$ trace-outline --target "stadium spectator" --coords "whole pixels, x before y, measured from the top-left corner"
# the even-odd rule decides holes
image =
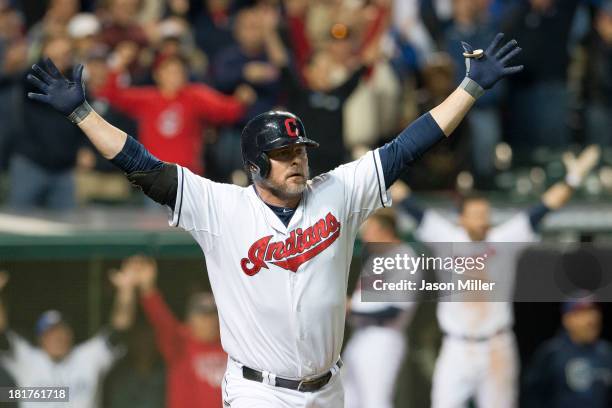
[[[530,150],[535,146],[545,146],[562,149],[570,142],[568,111],[570,103],[570,96],[567,84],[568,67],[570,62],[569,47],[569,39],[572,24],[577,8],[578,0],[530,0],[526,2],[516,2],[516,6],[506,17],[502,27],[510,38],[515,38],[524,49],[517,61],[525,66],[524,70],[508,82],[510,113],[511,117],[509,135],[514,145]]]
[[[84,61],[87,55],[100,46],[98,38],[101,30],[101,25],[98,19],[94,14],[88,13],[79,13],[70,20],[67,26],[67,33],[73,39],[74,53],[74,58],[78,61]]]
[[[134,51],[138,58],[134,58],[130,60],[130,64],[126,67],[134,78],[142,78],[146,73],[146,68],[139,58],[141,52],[149,45],[149,40],[144,29],[139,23],[137,19],[138,13],[142,5],[141,0],[108,0],[108,6],[103,10],[102,17],[102,29],[100,35],[100,41],[106,45],[111,49],[116,49],[123,43],[127,42],[136,47]]]
[[[121,270],[111,273],[109,277],[116,291],[115,299],[109,328],[103,329],[96,335],[82,343],[74,345],[73,330],[63,315],[56,310],[48,310],[41,315],[36,324],[35,329],[39,347],[33,346],[25,339],[9,329],[5,308],[0,308],[0,362],[15,379],[19,387],[38,387],[61,386],[69,388],[69,407],[80,408],[92,408],[100,406],[102,380],[121,353],[122,338],[131,325],[135,314],[135,297],[133,277],[124,264]],[[34,402],[21,403],[22,408],[38,407],[40,403]],[[3,288],[8,279],[0,279]]]
[[[218,407],[222,406],[221,384],[227,362],[227,356],[221,347],[216,306],[210,293],[197,293],[191,296],[188,302],[186,322],[182,323],[178,321],[164,301],[156,286],[157,268],[154,260],[138,256],[131,258],[138,265],[137,280],[141,293],[141,304],[155,331],[158,347],[167,365],[167,408]]]
[[[553,338],[544,343],[537,351],[525,376],[524,393],[526,408],[546,406],[552,408],[570,408],[579,407],[602,408],[612,406],[612,344],[600,338],[602,323],[601,310],[591,297],[586,296],[581,298],[567,301],[562,305],[562,330]]]
[[[219,52],[227,49],[235,44],[234,37],[232,33],[232,26],[235,10],[233,6],[235,2],[231,0],[205,0],[203,8],[194,20],[193,29],[196,42],[198,47],[206,54],[210,61],[214,61]]]
[[[16,100],[21,100],[20,89],[14,86],[16,80],[26,68],[28,47],[24,37],[24,28],[21,15],[7,3],[0,3],[0,123],[4,124],[0,128],[0,172],[6,170],[12,146],[11,135],[13,131],[11,127],[16,123],[12,120],[12,107]]]
[[[75,196],[74,173],[78,150],[84,146],[82,133],[63,117],[44,104],[31,100],[25,96],[31,89],[23,74],[23,81],[18,82],[22,96],[11,105],[11,116],[14,124],[13,129],[14,152],[11,156],[9,166],[10,180],[9,205],[16,210],[25,211],[37,208],[45,208],[55,210],[67,210],[75,207]],[[53,59],[61,72],[70,77],[73,47],[69,37],[62,35],[45,39],[42,55]]]
[[[434,52],[434,45],[433,40],[424,25],[419,13],[419,0],[394,0],[392,16],[394,28],[404,41],[410,42],[417,50],[419,57],[423,58]]]
[[[249,84],[257,92],[257,100],[248,111],[247,119],[270,109],[277,104],[279,88],[278,83],[279,73],[275,66],[270,62],[266,39],[266,24],[270,18],[268,9],[261,7],[241,10],[236,17],[234,29],[234,34],[237,44],[225,49],[215,57],[213,74],[215,87],[224,93],[232,93],[242,84]]]
[[[28,32],[28,38],[30,42],[30,59],[37,59],[40,55],[46,38],[67,35],[67,28],[69,21],[80,11],[80,5],[78,0],[50,0],[45,13],[42,19],[31,27]]]
[[[202,84],[188,84],[188,75],[185,61],[181,56],[171,55],[157,61],[154,71],[155,87],[121,87],[118,83],[120,77],[119,73],[129,64],[130,55],[134,55],[133,50],[127,50],[128,57],[118,56],[117,60],[122,60],[115,66],[119,69],[109,76],[107,86],[97,92],[97,96],[106,98],[112,105],[137,121],[139,126],[138,138],[151,152],[162,160],[175,162],[187,167],[199,174],[205,173],[201,161],[203,145],[203,126],[205,121],[210,124],[231,123],[240,119],[244,113],[244,106],[248,106],[254,99],[252,90],[247,87],[237,87],[233,97],[225,96]],[[125,51],[120,48],[116,54],[121,54]]]
[[[476,104],[467,117],[471,147],[472,166],[478,189],[491,187],[495,173],[494,152],[496,146],[502,139],[501,116],[500,107],[505,91],[505,83],[501,85],[477,100]],[[488,3],[470,0],[453,0],[453,18],[449,26],[444,32],[444,50],[452,57],[455,67],[455,82],[460,82],[465,62],[461,41],[473,44],[485,43],[488,39],[493,37],[499,30],[493,25],[487,9]]]
[[[324,148],[308,159],[312,177],[328,171],[345,162],[347,158],[347,154],[343,141],[343,111],[344,103],[354,91],[366,70],[365,66],[359,65],[346,80],[338,84],[333,81],[332,76],[335,65],[329,51],[325,50],[315,51],[304,68],[303,73],[304,83],[300,80],[300,76],[293,71],[289,65],[289,56],[275,30],[271,26],[267,33],[268,48],[273,62],[281,71],[281,84],[286,95],[286,101],[287,109],[300,117],[308,126],[307,133],[320,135],[321,143]]]
[[[602,5],[595,18],[595,26],[588,41],[587,52],[587,65],[584,77],[585,87],[585,96],[587,104],[586,115],[586,130],[588,142],[598,143],[608,146],[612,145],[612,138],[610,130],[612,126],[612,1],[607,0]]]
[[[233,31],[236,43],[229,47],[217,53],[213,63],[212,74],[214,86],[223,93],[230,94],[242,85],[247,84],[255,90],[257,97],[255,102],[248,109],[242,121],[238,122],[233,126],[220,129],[218,140],[213,149],[217,157],[224,157],[223,161],[217,164],[217,171],[221,180],[230,181],[232,171],[243,168],[240,146],[240,132],[246,121],[256,115],[272,109],[277,105],[280,90],[279,71],[270,61],[268,45],[266,38],[266,24],[270,24],[270,20],[275,18],[269,7],[264,6],[242,9],[236,16]]]
[[[86,94],[88,101],[105,120],[117,127],[123,129],[130,134],[137,134],[137,123],[119,110],[114,108],[105,98],[99,96],[99,93],[104,89],[111,74],[111,70],[106,61],[108,57],[107,47],[97,43],[97,47],[91,50],[88,55],[84,56],[83,63],[84,63],[88,74],[85,78]],[[80,159],[84,155],[95,155],[87,160],[94,161],[93,169],[107,173],[110,172],[117,172],[117,168],[102,157],[95,149],[87,150],[82,149],[80,155]],[[96,188],[100,189],[100,183],[96,183]]]

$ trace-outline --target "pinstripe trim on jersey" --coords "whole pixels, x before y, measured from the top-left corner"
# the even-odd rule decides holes
[[[183,193],[185,176],[184,173],[184,167],[177,165],[178,182],[180,186],[177,190],[177,199],[175,203],[174,210],[172,213],[172,220],[170,225],[175,227],[179,227],[182,209],[183,199],[184,191]]]
[[[181,169],[181,194],[177,222],[177,226],[180,225],[180,220],[182,209],[183,199],[184,175],[184,170],[182,166]]]
[[[384,208],[386,207],[385,202],[388,201],[386,190],[384,187],[385,186],[384,175],[382,171],[382,166],[380,162],[380,159],[377,153],[377,150],[372,151],[377,179],[379,194],[380,199],[382,207]],[[378,161],[377,159],[378,156]]]

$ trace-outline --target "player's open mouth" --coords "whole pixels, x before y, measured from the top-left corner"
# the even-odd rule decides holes
[[[287,177],[290,178],[298,177],[302,178],[304,177],[303,174],[299,173],[293,173],[295,174],[291,174]]]

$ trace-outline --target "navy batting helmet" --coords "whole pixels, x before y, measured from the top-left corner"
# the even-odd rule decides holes
[[[262,178],[266,178],[270,170],[270,162],[267,153],[272,150],[291,145],[298,144],[314,147],[319,147],[318,143],[306,137],[305,129],[301,120],[295,115],[291,113],[283,111],[270,111],[261,114],[250,120],[243,129],[241,136],[241,144],[243,160],[245,166],[248,171],[251,164],[258,169],[259,174]]]

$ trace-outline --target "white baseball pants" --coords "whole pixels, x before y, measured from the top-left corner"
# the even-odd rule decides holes
[[[396,380],[406,353],[406,339],[404,334],[397,329],[377,326],[370,326],[355,330],[346,347],[343,358],[344,363],[343,380],[345,391],[346,408],[394,408],[394,393]]]
[[[515,408],[517,404],[517,380],[519,363],[517,349],[514,334],[509,331],[492,337],[485,341],[470,341],[450,336],[446,336],[443,341],[442,346],[434,371],[432,389],[432,408],[462,408],[466,406],[468,400],[474,396],[478,408],[494,407],[499,408]]]

